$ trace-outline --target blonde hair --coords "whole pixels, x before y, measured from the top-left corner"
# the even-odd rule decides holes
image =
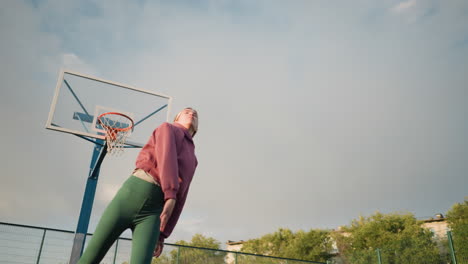
[[[193,111],[193,112],[197,113],[198,116],[198,112],[194,109],[190,107],[185,107],[187,108],[182,109],[175,117],[173,122],[177,121],[182,113],[183,111],[188,109]],[[195,127],[191,126],[191,127],[193,130],[192,138],[195,134],[196,134],[198,129],[198,124],[197,127]]]

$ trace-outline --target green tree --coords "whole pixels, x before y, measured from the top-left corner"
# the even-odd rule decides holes
[[[287,246],[289,242],[293,241],[294,235],[291,230],[287,229],[280,228],[279,230],[271,234],[267,234],[257,239],[252,239],[245,242],[242,247],[242,251],[245,252],[256,254],[274,256],[281,257],[285,257],[284,253]]]
[[[197,247],[201,247],[215,249],[220,249],[220,242],[215,239],[210,237],[206,237],[201,234],[196,234],[192,237],[191,241],[187,242],[183,240],[176,242],[176,244]]]
[[[250,240],[245,242],[242,248],[242,252],[272,256],[317,261],[326,261],[330,257],[329,253],[331,250],[331,242],[329,238],[329,231],[319,230],[311,230],[307,232],[301,230],[295,233],[288,229],[279,228],[281,229],[271,234],[264,235],[260,238]]]
[[[151,264],[171,264],[176,263],[171,257],[166,254],[162,254],[160,257],[156,258],[153,257]]]
[[[208,264],[223,263],[225,258],[224,252],[216,251],[216,250],[220,249],[220,242],[219,242],[213,238],[207,237],[200,234],[195,234],[189,242],[182,240],[176,242],[177,245],[187,246],[189,247],[178,247],[172,250],[167,254],[163,254],[158,258],[153,258],[152,264],[162,264],[177,263],[176,260],[179,259],[181,263]],[[201,249],[203,248],[209,248],[207,249]],[[208,250],[213,249],[215,250]]]
[[[447,213],[447,218],[448,224],[452,231],[453,237],[453,242],[458,258],[468,261],[468,200],[465,200],[464,203],[457,203],[453,205],[451,209]]]
[[[400,264],[411,263],[440,263],[440,258],[436,244],[433,240],[433,235],[431,231],[421,227],[421,222],[416,220],[412,214],[383,214],[378,212],[369,217],[361,217],[357,220],[353,220],[350,226],[343,228],[341,232],[334,233],[338,248],[341,253],[343,258],[346,263],[360,264],[375,263],[377,259],[376,249],[380,250],[383,263],[396,263]]]
[[[310,230],[308,233],[301,230],[295,234],[295,238],[287,248],[286,255],[292,258],[308,260],[319,261],[327,261],[331,257],[330,253],[332,249],[332,244],[330,238],[330,232],[325,230]]]

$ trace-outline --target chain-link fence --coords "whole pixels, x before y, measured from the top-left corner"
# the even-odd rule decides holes
[[[429,254],[422,256],[418,254],[413,254],[406,252],[401,252],[393,250],[381,249],[371,249],[373,250],[360,251],[357,253],[339,257],[339,259],[329,263],[352,264],[397,264],[445,264],[452,263],[447,255],[442,256],[436,252],[433,254]]]
[[[410,264],[468,264],[468,245],[463,244],[466,240],[459,237],[452,238],[452,232],[448,230],[446,239],[439,239],[435,240],[436,246],[432,247],[428,246],[423,247],[416,245],[406,244],[408,245],[401,245],[392,249],[380,248],[364,250],[349,250],[342,254],[338,254],[327,262],[330,264]]]
[[[157,259],[153,259],[152,264],[171,264],[175,263],[180,264],[301,264],[310,263],[327,264],[323,262],[308,261],[293,259],[259,255],[240,252],[221,250],[180,245],[170,244],[166,244],[162,255]]]
[[[13,224],[0,222],[0,264],[67,264],[69,261],[74,237],[74,233],[70,231]],[[315,263],[324,264],[326,263],[258,255],[232,251],[195,247],[166,243],[162,255],[158,258],[153,259],[152,264],[296,264]],[[105,257],[101,262],[103,264],[129,264],[129,260],[131,252],[131,239],[125,238],[119,238],[110,249]],[[89,234],[86,241],[91,239]]]
[[[0,222],[0,264],[68,264],[73,243],[74,233],[70,231],[13,224]],[[468,264],[468,246],[464,245],[466,238],[459,236],[454,236],[449,230],[446,240],[437,241],[437,250],[431,250],[415,247],[409,251],[407,246],[405,250],[378,248],[365,251],[353,252],[343,255],[338,254],[326,263],[331,264],[411,264],[415,263],[422,264]],[[324,263],[251,254],[239,252],[195,247],[166,243],[162,255],[158,258],[153,259],[152,264],[260,264],[291,264]],[[109,251],[101,263],[110,264],[129,264],[129,259],[131,252],[131,239],[125,238],[119,238]],[[90,240],[89,234],[86,241]]]

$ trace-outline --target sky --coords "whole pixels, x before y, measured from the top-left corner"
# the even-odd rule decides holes
[[[229,240],[249,240],[285,227],[292,230],[331,229],[350,224],[353,219],[375,213],[411,212],[420,220],[447,212],[453,204],[463,201],[468,194],[468,2],[463,0],[437,1],[433,0],[281,1],[270,0],[122,1],[3,0],[0,4],[0,98],[2,151],[0,165],[3,170],[0,188],[0,221],[68,230],[76,229],[93,147],[91,143],[72,135],[44,129],[59,72],[65,69],[173,96],[172,113],[189,105],[199,111],[199,131],[195,137],[196,151],[199,163],[182,216],[173,234],[166,242],[189,240],[196,233],[215,238],[223,244]],[[107,157],[103,162],[88,232],[93,232],[103,210],[132,171],[138,150],[128,149],[123,157]]]

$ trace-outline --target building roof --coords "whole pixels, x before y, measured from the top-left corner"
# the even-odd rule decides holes
[[[225,243],[228,245],[240,245],[244,243],[245,241],[242,240],[238,241],[233,241],[229,240]]]

